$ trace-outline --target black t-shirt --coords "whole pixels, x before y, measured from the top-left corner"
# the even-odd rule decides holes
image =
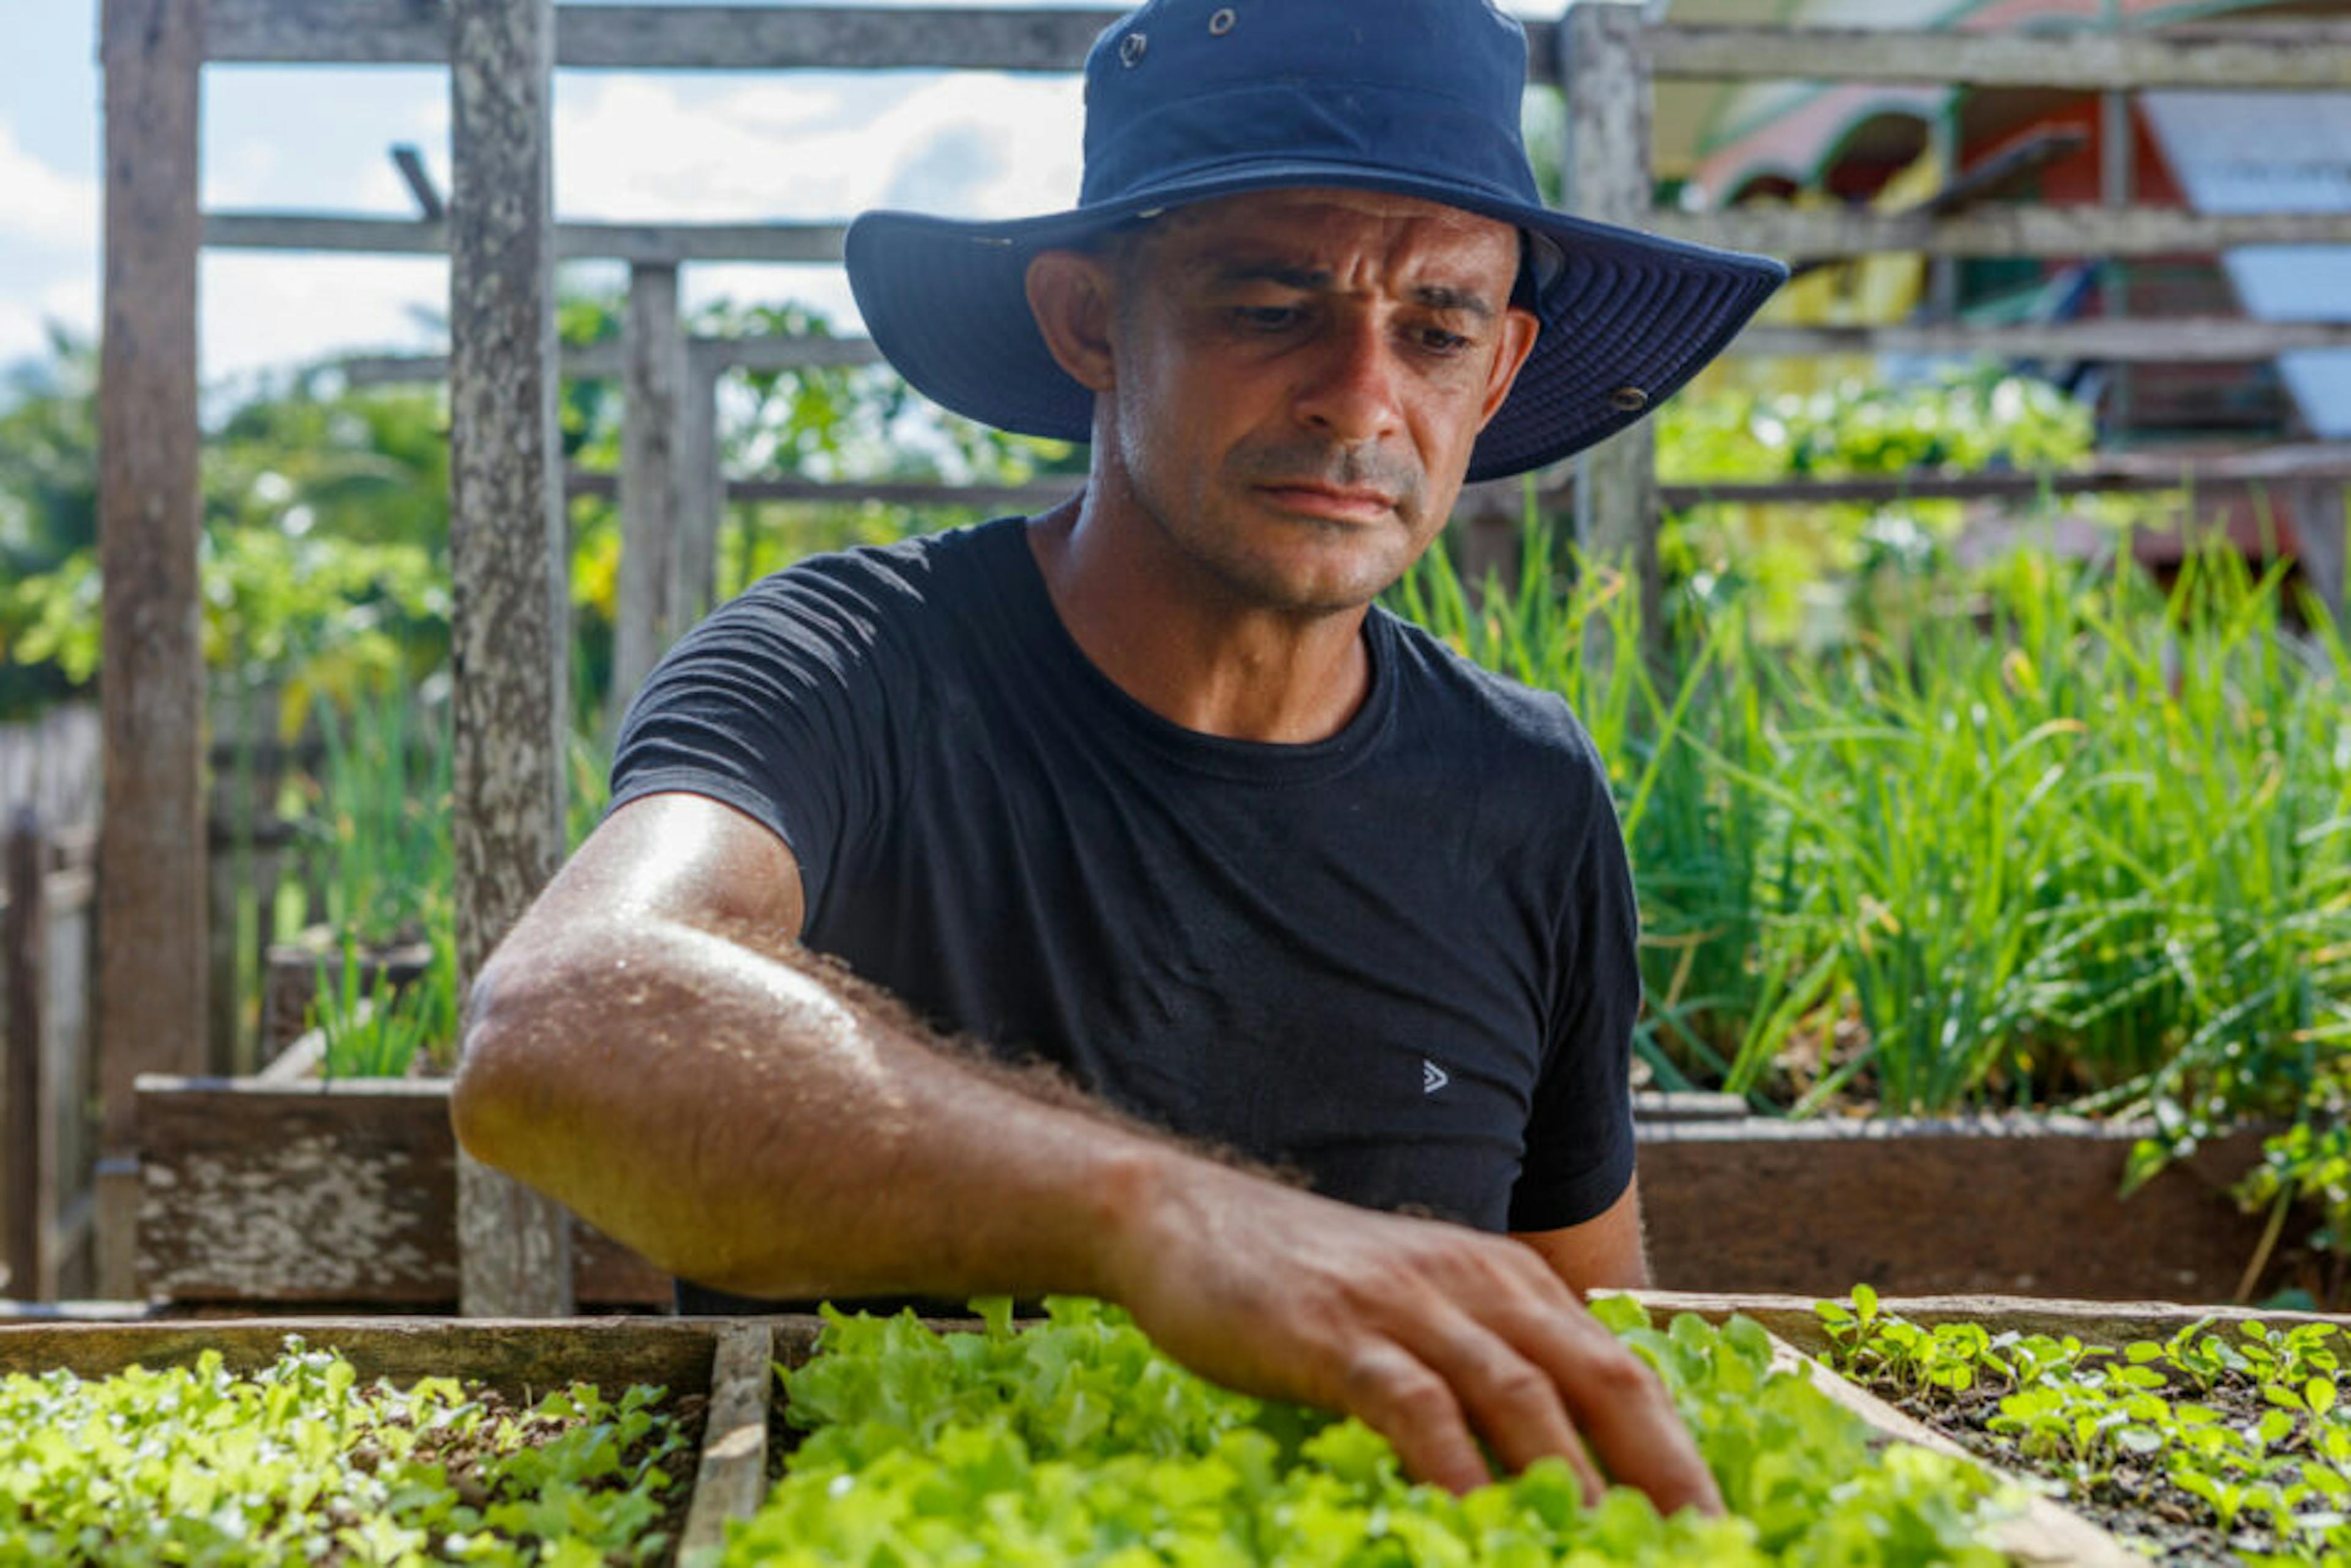
[[[1317,1190],[1365,1207],[1416,1209],[1489,1229],[1552,1229],[1595,1217],[1624,1192],[1634,1168],[1628,1045],[1639,996],[1635,897],[1602,762],[1563,702],[1477,669],[1426,633],[1374,607],[1364,627],[1371,679],[1361,710],[1332,737],[1303,746],[1242,742],[1190,732],[1141,706],[1096,668],[1064,630],[1018,520],[810,559],[760,581],[682,640],[650,678],[627,715],[613,768],[613,806],[658,791],[686,790],[733,805],[780,835],[802,868],[808,943],[895,993],[943,1029],[1061,1065],[1086,1088],[1147,1120],[1302,1173]]]

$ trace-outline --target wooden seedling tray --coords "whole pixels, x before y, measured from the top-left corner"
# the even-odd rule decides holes
[[[521,1399],[574,1381],[594,1382],[611,1395],[633,1384],[661,1384],[673,1398],[706,1393],[708,1408],[677,1561],[687,1568],[709,1562],[723,1543],[726,1519],[747,1516],[763,1499],[766,1486],[772,1361],[806,1359],[814,1340],[815,1319],[611,1319],[560,1322],[319,1317],[161,1322],[0,1323],[0,1373],[34,1373],[62,1367],[86,1377],[107,1376],[136,1363],[152,1368],[192,1364],[205,1350],[217,1350],[233,1371],[256,1370],[277,1357],[287,1334],[299,1334],[311,1348],[335,1349],[367,1380],[383,1376],[399,1384],[433,1375],[475,1381]]]

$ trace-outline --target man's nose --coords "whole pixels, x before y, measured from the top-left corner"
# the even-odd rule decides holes
[[[1296,411],[1301,421],[1345,444],[1375,440],[1393,434],[1403,423],[1397,397],[1399,370],[1394,347],[1381,325],[1372,319],[1343,317],[1330,324],[1311,361],[1309,378],[1299,395]]]

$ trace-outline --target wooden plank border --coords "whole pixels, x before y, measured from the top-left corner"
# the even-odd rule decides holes
[[[1754,1119],[1636,1126],[1648,1252],[1656,1281],[1684,1290],[1843,1292],[1860,1281],[1888,1294],[1991,1292],[2104,1299],[2231,1300],[2261,1241],[2262,1218],[2241,1214],[2225,1189],[2257,1161],[2262,1130],[2246,1129],[2210,1141],[2124,1199],[2119,1191],[2132,1145],[2148,1128],[2060,1119],[1839,1120],[1800,1122]]]
[[[2156,34],[1975,34],[1833,28],[1771,28],[1682,25],[1644,29],[1644,47],[1657,76],[1723,80],[1838,78],[2081,89],[2218,86],[2326,89],[2351,78],[2351,29],[2315,24],[2300,27],[2189,27]],[[900,68],[1066,71],[1079,68],[1094,37],[1123,13],[1117,9],[709,5],[566,5],[557,12],[556,65],[581,68],[764,70]],[[446,20],[430,0],[214,0],[204,49],[211,62],[427,65],[449,59]],[[1528,20],[1533,81],[1552,83],[1557,22]]]
[[[141,1293],[184,1303],[345,1303],[444,1310],[461,1301],[456,1152],[449,1124],[447,1079],[286,1082],[277,1078],[225,1080],[151,1075],[139,1081],[139,1124],[143,1148],[137,1218],[139,1284]],[[639,1256],[567,1215],[575,1298],[603,1306],[667,1308],[672,1299],[670,1281]]]
[[[2089,91],[2209,88],[2330,90],[2351,79],[2351,28],[2314,24],[2292,27],[2215,27],[2107,34],[2091,30],[1984,32],[1680,25],[1646,28],[1641,39],[1654,73],[1661,77],[1728,81],[1782,79],[2041,88]]]
[[[2286,1325],[2306,1322],[2326,1322],[2351,1332],[2351,1316],[2262,1309],[2231,1305],[2197,1305],[2162,1301],[2110,1301],[1985,1293],[1885,1296],[1880,1310],[1926,1326],[1954,1322],[1993,1321],[2020,1332],[2078,1337],[2085,1343],[2117,1345],[2142,1339],[2164,1339],[2207,1320],[2225,1326],[2248,1321]],[[1748,1316],[1804,1354],[1820,1356],[1829,1348],[1814,1303],[1840,1296],[1653,1290],[1631,1292],[1654,1312],[1692,1312],[1717,1323],[1735,1312]]]
[[[734,224],[632,224],[568,222],[556,225],[554,243],[558,259],[610,259],[645,265],[675,265],[688,261],[836,264],[842,259],[846,225],[818,223]],[[362,214],[217,210],[203,215],[203,244],[213,248],[436,256],[449,252],[448,222]]]
[[[2351,212],[2204,214],[2175,209],[2086,205],[2055,207],[1992,204],[1956,214],[1752,206],[1689,212],[1656,207],[1638,215],[1639,227],[1676,240],[1799,260],[1910,251],[1948,257],[2011,257],[2139,256],[2211,252],[2244,246],[2351,245]]]
[[[771,1408],[782,1396],[774,1381],[775,1332],[768,1322],[723,1322],[717,1333],[705,1425],[692,1505],[679,1540],[679,1568],[709,1568],[725,1549],[726,1522],[751,1518],[764,1500],[768,1490],[768,1438]]]

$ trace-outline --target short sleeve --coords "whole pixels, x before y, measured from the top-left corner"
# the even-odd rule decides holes
[[[1512,1191],[1509,1225],[1515,1231],[1552,1231],[1595,1218],[1621,1197],[1633,1179],[1635,1155],[1630,1086],[1631,1042],[1641,998],[1636,897],[1622,834],[1603,770],[1588,790],[1583,841],[1568,879],[1558,933],[1550,1037],[1530,1116],[1520,1175]]]
[[[632,701],[615,747],[610,810],[654,792],[684,791],[716,800],[747,814],[783,839],[800,865],[807,909],[816,911],[847,850],[868,831],[893,796],[899,756],[921,688],[904,678],[905,611],[922,596],[909,560],[881,551],[861,551],[807,561],[768,578],[712,614],[672,648]]]

